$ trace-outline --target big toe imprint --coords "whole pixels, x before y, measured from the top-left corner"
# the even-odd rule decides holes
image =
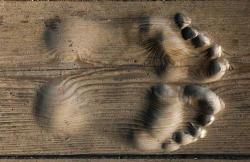
[[[194,85],[192,82],[198,83],[213,82],[222,78],[229,66],[229,62],[224,57],[221,46],[213,42],[206,36],[191,26],[191,19],[183,14],[177,13],[174,18],[176,29],[170,25],[160,28],[155,27],[155,19],[150,22],[148,26],[148,30],[141,30],[141,40],[144,46],[148,51],[151,60],[154,64],[156,73],[161,79],[163,77],[164,82],[181,81],[185,82],[187,77],[191,83],[187,85],[174,84],[161,84],[152,87],[148,94],[148,104],[146,109],[141,113],[142,119],[141,127],[134,131],[134,141],[137,148],[144,150],[160,150],[173,151],[179,149],[181,145],[186,145],[206,136],[206,127],[213,123],[216,114],[226,107],[221,98],[204,86]],[[182,64],[182,58],[186,55],[192,55],[196,57],[202,58],[197,68],[192,69],[187,71],[187,75],[183,71],[172,70]],[[192,111],[195,112],[189,120],[184,116]],[[142,23],[141,28],[145,28],[145,24]]]

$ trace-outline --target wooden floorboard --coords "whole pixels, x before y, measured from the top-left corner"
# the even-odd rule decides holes
[[[74,159],[60,160],[62,159],[50,160],[47,159],[43,160],[26,160],[28,159],[22,160],[16,160],[10,159],[12,160],[0,160],[0,161],[7,162],[13,161],[14,162],[44,162],[42,161],[51,162],[80,162],[78,161],[85,162],[123,162],[130,161],[132,160],[116,159],[110,159],[106,160],[102,159],[101,160],[95,159],[85,159],[87,160],[79,159]],[[136,160],[134,159],[131,161],[138,162],[195,162],[197,161],[208,162],[212,160],[201,160],[197,159],[191,160],[184,160],[180,159],[176,160],[158,159],[149,160],[145,159],[140,159]],[[225,160],[214,160],[212,161],[218,162],[222,162]],[[234,162],[238,160],[236,160],[226,160],[229,162]],[[239,161],[246,162],[247,162],[247,160],[241,160]]]
[[[145,57],[143,52],[133,51],[127,55],[118,53],[114,51],[105,51],[103,55],[99,51],[93,56],[86,56],[84,63],[76,63],[69,60],[63,60],[55,61],[54,55],[46,48],[44,41],[44,31],[45,21],[56,16],[66,20],[77,19],[90,19],[94,21],[115,20],[121,25],[126,24],[126,18],[146,14],[154,16],[171,17],[178,11],[183,11],[191,17],[196,26],[206,32],[219,43],[231,54],[227,56],[234,69],[229,71],[222,80],[207,85],[221,96],[227,105],[226,110],[221,114],[213,125],[208,128],[208,137],[185,147],[173,153],[177,154],[201,154],[250,155],[250,108],[250,26],[250,2],[246,0],[239,1],[182,1],[152,2],[30,2],[0,2],[0,155],[67,155],[96,153],[103,154],[145,154],[149,153],[136,150],[125,142],[124,138],[128,134],[137,114],[143,107],[145,103],[145,94],[150,86],[160,81],[153,74],[149,64],[144,64]],[[58,81],[72,76],[82,80],[80,85],[81,96],[90,116],[90,123],[79,136],[72,136],[65,133],[47,131],[51,128],[39,126],[39,120],[34,114],[34,104],[36,103],[37,93],[42,86],[51,84],[51,80]],[[80,111],[78,116],[84,115],[85,111]],[[164,154],[164,152],[158,152],[154,154]]]

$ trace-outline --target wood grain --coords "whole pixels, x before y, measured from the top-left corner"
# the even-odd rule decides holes
[[[220,81],[207,85],[222,97],[228,107],[218,118],[215,123],[208,130],[208,136],[194,144],[186,146],[174,154],[250,154],[250,132],[249,128],[250,114],[250,65],[250,31],[250,1],[199,1],[139,2],[48,2],[0,2],[0,81],[0,130],[0,155],[32,155],[57,154],[116,153],[147,154],[134,149],[126,143],[125,137],[127,136],[137,114],[143,107],[145,103],[145,93],[149,87],[159,81],[154,75],[149,64],[144,65],[145,57],[141,52],[124,55],[115,52],[103,55],[99,53],[84,63],[79,63],[63,61],[57,62],[53,60],[43,41],[44,23],[47,19],[58,16],[64,19],[79,18],[100,21],[104,19],[119,19],[120,24],[127,24],[121,18],[146,14],[165,17],[170,17],[178,11],[182,11],[188,14],[199,28],[206,32],[224,47],[231,55],[227,56],[234,68]],[[64,135],[48,132],[46,128],[39,127],[38,119],[34,115],[34,107],[37,91],[44,85],[48,85],[50,81],[68,77],[74,75],[82,79],[86,107],[92,115],[92,122],[87,131],[79,136]]]
[[[41,159],[37,160],[34,159],[30,160],[27,159],[23,160],[16,160],[10,159],[12,160],[2,160],[0,161],[7,162],[40,162],[44,161],[49,162],[80,162],[78,161],[85,162],[124,162],[128,161],[143,162],[177,162],[175,161],[182,162],[195,162],[197,161],[208,162],[212,160],[204,160],[196,159],[192,160],[180,159],[176,160],[158,159],[132,159],[128,160],[124,159],[69,159],[65,160],[61,159],[50,160],[46,159],[42,160]],[[233,162],[238,161],[247,162],[247,160],[226,160],[229,162]],[[218,162],[222,162],[225,160],[214,160],[212,161]]]
[[[39,162],[45,161],[52,162],[80,162],[78,161],[85,162],[124,162],[128,161],[143,162],[177,162],[175,161],[182,162],[195,162],[197,161],[208,162],[212,160],[178,160],[174,160],[160,159],[162,160],[156,159],[151,160],[143,159],[144,160],[139,159],[135,160],[136,159],[131,160],[119,159],[110,159],[106,160],[102,159],[92,159],[94,160],[88,159],[73,159],[61,160],[63,159],[50,160],[46,159],[42,160],[26,160],[28,159],[22,160],[16,160],[10,159],[12,160],[2,160],[0,161],[7,162]],[[212,161],[218,162],[222,162],[225,160],[214,160]],[[234,162],[238,160],[236,160],[226,160],[229,162]],[[239,160],[237,161],[247,162],[247,160]]]

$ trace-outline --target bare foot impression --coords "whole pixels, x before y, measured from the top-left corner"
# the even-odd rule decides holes
[[[139,150],[152,151],[164,151],[169,152],[177,150],[183,146],[194,142],[206,136],[206,128],[213,123],[217,114],[225,108],[225,104],[221,98],[211,90],[200,84],[214,82],[220,80],[229,68],[229,63],[224,56],[224,51],[222,47],[208,37],[205,33],[201,32],[191,24],[191,19],[182,13],[177,13],[173,19],[169,19],[153,17],[145,17],[125,19],[130,24],[128,29],[123,29],[122,24],[118,25],[110,23],[98,23],[87,19],[85,24],[80,25],[73,19],[69,25],[58,17],[50,20],[45,24],[48,29],[45,34],[45,39],[48,49],[53,52],[57,60],[62,61],[83,62],[91,63],[90,59],[97,59],[102,56],[98,54],[102,52],[112,55],[114,54],[115,61],[119,61],[116,53],[122,54],[127,53],[128,57],[134,57],[135,49],[139,49],[145,52],[139,52],[152,67],[155,75],[159,82],[148,89],[146,96],[146,104],[136,121],[138,121],[136,128],[132,128],[133,136],[131,141],[133,146]],[[61,132],[65,134],[73,134],[79,130],[84,131],[88,131],[88,127],[91,127],[91,113],[90,108],[85,107],[89,100],[95,100],[85,95],[87,94],[89,81],[83,74],[69,76],[67,79],[57,80],[40,90],[37,97],[36,115],[41,125],[50,125],[51,129],[56,132]],[[126,44],[120,43],[120,46],[116,46],[116,42],[122,42],[126,39],[133,48],[128,50]],[[187,60],[192,60],[192,65],[189,67],[183,66]],[[194,111],[192,118],[186,118],[184,115]],[[73,31],[84,31],[85,33],[81,35]],[[67,25],[72,27],[72,33],[68,31]],[[94,48],[99,46],[104,47],[99,49]],[[92,86],[98,86],[92,81]],[[108,48],[103,44],[108,44]],[[100,64],[105,64],[105,62],[100,62]],[[81,87],[85,87],[84,91]]]

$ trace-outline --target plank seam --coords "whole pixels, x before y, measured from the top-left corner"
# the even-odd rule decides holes
[[[137,154],[82,154],[62,155],[52,155],[47,154],[43,155],[0,155],[0,159],[194,159],[199,160],[197,159],[204,160],[208,159],[212,160],[212,159],[216,160],[220,159],[227,160],[243,160],[250,159],[250,154],[147,154],[143,155]]]

